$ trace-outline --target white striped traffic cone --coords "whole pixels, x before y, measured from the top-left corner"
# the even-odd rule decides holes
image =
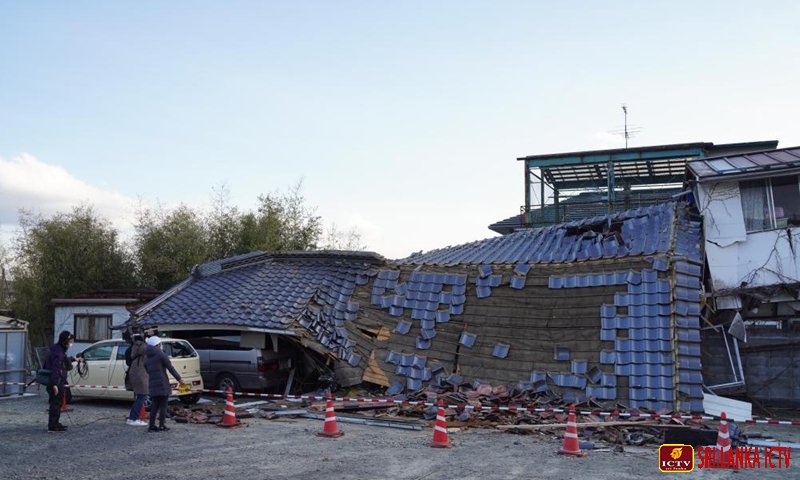
[[[227,392],[226,404],[224,413],[223,418],[221,422],[216,425],[223,427],[230,428],[239,426],[235,413],[235,408],[232,389],[231,387],[228,387]]]
[[[720,461],[724,463],[731,448],[731,440],[729,434],[729,429],[727,420],[727,416],[725,412],[721,412],[721,417],[719,427],[716,447],[720,456]]]
[[[326,392],[326,410],[323,431],[318,433],[318,436],[321,436],[331,438],[337,438],[343,436],[345,433],[339,430],[335,414],[333,398],[330,392]]]
[[[562,454],[576,456],[584,456],[586,454],[580,450],[578,438],[575,409],[574,404],[570,406],[567,423],[567,426],[562,447],[557,453]]]
[[[449,439],[447,432],[446,420],[445,416],[443,400],[439,398],[437,413],[434,428],[434,433],[432,442],[430,443],[430,447],[439,448],[452,448],[452,445]]]

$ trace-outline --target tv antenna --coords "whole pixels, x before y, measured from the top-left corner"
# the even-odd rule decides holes
[[[641,131],[641,128],[633,126],[629,126],[627,121],[628,113],[627,105],[622,103],[621,107],[624,117],[624,123],[623,128],[611,131],[610,133],[623,136],[625,143],[625,149],[627,149],[629,141],[633,136]]]

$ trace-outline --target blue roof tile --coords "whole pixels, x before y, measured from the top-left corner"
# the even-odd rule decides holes
[[[492,354],[495,357],[502,358],[506,358],[509,352],[510,346],[509,344],[499,343],[494,346]]]
[[[400,320],[397,324],[395,328],[395,332],[396,332],[403,335],[407,334],[410,330],[412,325],[410,321],[406,320]]]
[[[522,289],[525,287],[526,283],[526,278],[521,276],[515,275],[511,277],[509,284],[510,288],[515,289]]]
[[[427,340],[431,340],[432,339],[436,336],[436,332],[435,330],[431,328],[432,329],[422,329],[420,333],[421,337]]]
[[[475,343],[476,339],[476,335],[471,333],[466,332],[462,332],[461,337],[460,335],[459,343],[467,347],[472,347]]]
[[[477,298],[485,298],[491,296],[491,287],[485,286],[480,286],[476,288],[476,294]]]

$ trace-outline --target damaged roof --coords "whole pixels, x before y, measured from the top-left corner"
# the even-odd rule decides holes
[[[669,249],[675,208],[675,202],[657,205],[545,227],[521,231],[498,237],[412,255],[394,262],[398,264],[433,265],[450,266],[460,264],[499,264],[569,262],[663,253]]]
[[[346,303],[356,285],[365,285],[368,280],[367,274],[372,265],[385,263],[383,258],[371,252],[333,252],[319,251],[272,254],[256,252],[215,261],[195,267],[190,278],[152,302],[144,306],[135,313],[140,325],[191,324],[236,326],[260,329],[285,330],[306,311],[309,302],[314,299],[343,313],[354,308]]]
[[[548,204],[543,207],[533,208],[527,213],[524,212],[496,222],[488,226],[489,229],[501,234],[508,234],[518,230],[539,226],[579,220],[607,214],[609,207],[606,194],[598,192],[583,192],[573,196],[562,199],[559,204]],[[618,200],[612,207],[614,212],[619,212],[660,203],[669,202],[674,195],[679,193],[683,190],[679,188],[661,188],[659,189],[641,189],[618,193]]]

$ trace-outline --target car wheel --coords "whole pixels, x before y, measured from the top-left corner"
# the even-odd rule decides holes
[[[198,394],[192,394],[188,395],[184,395],[179,397],[179,399],[183,405],[191,405],[195,404],[199,401],[200,395]]]
[[[235,392],[240,391],[240,385],[237,379],[234,375],[230,374],[220,374],[217,378],[216,383],[216,387],[215,389],[222,392],[226,392],[229,387]]]

